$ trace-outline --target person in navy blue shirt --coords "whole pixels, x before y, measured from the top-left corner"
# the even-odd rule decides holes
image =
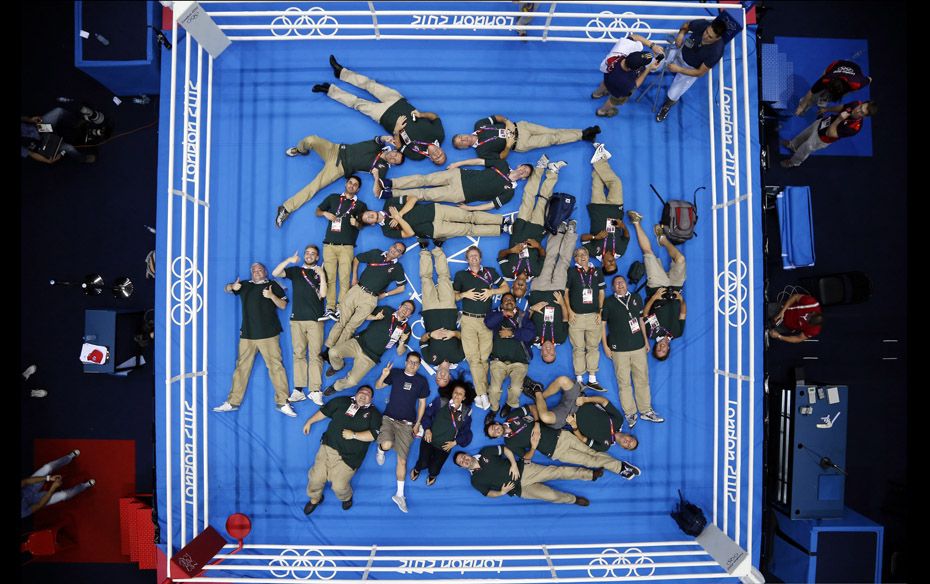
[[[422,422],[425,432],[420,444],[418,460],[409,476],[412,481],[416,481],[422,470],[428,469],[427,487],[433,485],[454,446],[466,447],[472,442],[471,417],[472,407],[476,394],[473,385],[459,378],[439,390],[439,394],[428,406]]]
[[[607,96],[607,100],[595,113],[601,117],[612,117],[618,113],[617,106],[626,103],[633,91],[641,85],[649,73],[659,68],[662,59],[653,60],[654,54],[643,51],[646,46],[664,57],[664,50],[653,42],[632,32],[628,37],[623,38],[618,41],[601,63],[600,70],[604,75],[599,87],[591,95],[592,100]]]
[[[675,48],[670,51],[670,55],[666,62],[667,71],[676,74],[669,88],[665,102],[655,118],[657,122],[663,121],[667,116],[671,108],[680,98],[699,78],[704,76],[722,58],[725,43],[721,41],[727,25],[720,19],[714,20],[694,20],[684,23],[680,28],[674,42]]]
[[[391,362],[385,367],[375,385],[376,389],[381,389],[390,385],[391,390],[383,416],[383,420],[378,439],[376,458],[378,465],[383,465],[385,460],[385,452],[393,448],[397,454],[396,474],[397,490],[392,499],[402,512],[408,512],[404,492],[407,456],[415,435],[419,434],[423,417],[426,409],[426,400],[430,391],[427,379],[417,372],[421,363],[421,355],[413,350],[407,356],[404,369],[392,368]]]

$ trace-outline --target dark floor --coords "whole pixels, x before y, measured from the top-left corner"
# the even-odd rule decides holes
[[[40,369],[27,385],[48,389],[48,398],[31,400],[22,386],[20,476],[31,474],[33,438],[104,438],[137,440],[137,491],[151,491],[154,371],[148,366],[124,378],[83,374],[77,356],[83,332],[83,309],[113,307],[152,308],[155,283],[144,278],[144,259],[156,239],[144,227],[155,223],[156,121],[157,103],[138,105],[126,100],[117,108],[108,90],[73,66],[73,4],[69,2],[19,3],[22,59],[21,80],[21,115],[40,115],[53,107],[57,96],[76,97],[95,104],[116,121],[115,139],[101,148],[98,162],[88,165],[62,163],[50,166],[26,160],[21,163],[21,340],[20,370],[35,362]],[[776,165],[762,176],[765,185],[811,185],[814,199],[817,267],[788,273],[769,265],[770,294],[806,275],[863,269],[873,279],[873,299],[868,303],[831,310],[819,343],[774,346],[765,356],[773,387],[791,382],[790,370],[809,355],[819,359],[803,360],[808,379],[850,386],[847,505],[885,526],[884,581],[906,581],[906,416],[907,287],[906,209],[907,159],[903,154],[907,131],[904,83],[907,58],[904,28],[907,16],[904,3],[770,2],[759,32],[765,42],[775,35],[862,38],[869,40],[871,92],[882,108],[873,125],[874,155],[870,158],[815,157],[787,172]],[[22,569],[22,582],[152,582],[156,577],[129,564],[100,565],[32,563]],[[48,279],[80,278],[95,271],[108,280],[123,275],[131,277],[137,289],[129,300],[116,300],[107,294],[89,299],[75,289],[48,286]],[[899,339],[897,344],[882,343],[881,339]]]

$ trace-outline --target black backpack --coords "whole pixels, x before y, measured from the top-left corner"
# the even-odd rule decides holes
[[[660,223],[663,228],[663,233],[673,244],[678,245],[687,241],[697,235],[694,229],[698,219],[696,204],[696,195],[699,190],[705,189],[705,187],[698,187],[694,192],[693,201],[689,202],[678,199],[673,199],[666,202],[651,183],[650,186],[663,205],[663,209]]]
[[[631,288],[637,285],[642,280],[646,273],[644,263],[637,260],[631,264],[628,270],[627,277],[628,287]],[[633,290],[634,293],[638,293],[645,281]]]
[[[547,202],[545,215],[544,226],[549,233],[554,235],[557,234],[559,226],[570,218],[574,211],[576,200],[575,196],[563,193],[553,193]]]

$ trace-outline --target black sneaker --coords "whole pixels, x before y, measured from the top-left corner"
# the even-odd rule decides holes
[[[583,384],[586,387],[598,392],[606,392],[607,390],[597,382],[588,381]]]
[[[320,353],[319,354],[320,358],[328,364],[330,363],[329,356],[329,350],[325,350]]]
[[[351,497],[348,501],[343,501],[341,506],[343,510],[348,510],[352,507],[353,503],[353,499]]]
[[[668,100],[667,99],[656,116],[656,121],[661,122],[666,119],[671,108],[676,102]]]
[[[585,128],[582,133],[582,140],[590,142],[593,142],[596,137],[602,130],[597,126],[590,126],[592,127]]]
[[[329,63],[333,70],[335,78],[339,79],[343,68],[337,61],[334,55],[329,55]]]
[[[428,249],[429,241],[429,239],[425,237],[418,237],[418,243],[421,249],[425,250]]]
[[[432,240],[435,247],[440,248],[442,248],[443,244],[445,243],[446,239],[440,238]]]
[[[320,500],[316,504],[309,501],[303,508],[305,515],[309,515],[323,502],[324,498],[321,494]]]
[[[336,389],[335,389],[334,385],[330,385],[324,390],[323,395],[326,397],[330,396],[336,393]]]
[[[576,496],[576,500],[574,504],[582,507],[586,507],[590,505],[590,501],[586,498],[581,496]]]
[[[281,228],[283,224],[291,213],[283,206],[278,206],[275,220],[275,224],[277,228]]]
[[[321,321],[332,320],[335,313],[335,311],[331,308],[327,308],[322,316],[320,316],[317,320],[317,321]]]
[[[501,419],[506,420],[510,414],[513,408],[508,404],[506,404],[500,409],[500,413]]]
[[[319,93],[327,93],[331,85],[332,84],[326,83],[316,84],[312,87],[312,92]]]
[[[625,461],[621,461],[622,467],[620,474],[620,476],[628,480],[631,480],[641,474],[641,472],[639,468]]]
[[[325,373],[326,377],[330,377],[342,370],[340,369],[335,369],[331,364],[327,369]],[[324,395],[331,395],[328,393],[324,393]]]
[[[532,382],[529,386],[525,381],[522,391],[523,395],[528,396],[535,404],[535,396],[537,392],[541,394],[543,390],[542,385],[536,382]]]
[[[596,468],[598,469],[593,469],[592,474],[592,481],[597,481],[602,475],[603,477],[604,472],[603,468]]]

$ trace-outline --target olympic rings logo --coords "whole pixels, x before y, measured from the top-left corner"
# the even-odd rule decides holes
[[[304,14],[299,7],[290,7],[286,9],[284,14],[273,19],[271,31],[274,36],[281,37],[293,35],[303,37],[308,37],[316,33],[321,36],[330,37],[335,35],[338,31],[338,21],[333,17],[325,14],[324,8],[314,6],[310,8]],[[310,27],[308,28],[297,28],[299,27]],[[318,15],[318,19],[313,18]]]
[[[302,554],[297,550],[288,547],[279,556],[269,562],[269,566],[281,566],[286,569],[280,570],[271,569],[271,574],[278,578],[295,577],[301,580],[308,580],[313,577],[323,580],[330,580],[338,574],[335,570],[322,570],[326,568],[335,568],[336,564],[333,560],[327,559],[321,551],[316,549],[307,549]]]
[[[194,270],[190,258],[181,256],[172,261],[172,273],[176,279],[171,288],[171,296],[174,302],[170,312],[172,321],[178,326],[189,324],[196,313],[200,312],[203,302],[202,295],[197,291],[203,283],[203,276],[200,270]]]
[[[721,294],[718,299],[717,306],[717,312],[727,318],[728,325],[732,327],[741,327],[747,321],[748,311],[738,300],[740,296],[745,300],[748,296],[748,291],[745,281],[748,271],[746,263],[740,260],[734,272],[734,264],[738,261],[734,259],[727,263],[727,271],[718,274],[716,285]],[[734,322],[734,315],[738,316]]]
[[[602,551],[599,556],[588,563],[592,566],[603,566],[603,568],[591,568],[587,570],[590,578],[594,579],[636,576],[637,577],[651,577],[656,570],[654,561],[637,548],[627,548],[622,554],[615,549],[609,548]],[[616,571],[626,570],[626,574],[617,575]],[[649,571],[640,575],[640,570]]]
[[[647,23],[643,21],[633,12],[627,12],[617,15],[609,11],[601,11],[597,17],[589,21],[585,27],[585,33],[588,38],[595,39],[602,39],[606,36],[613,40],[618,39],[613,35],[617,34],[621,38],[627,36],[628,32],[624,31],[627,26],[624,22],[623,17],[635,19],[633,24],[629,25],[629,33],[637,33],[648,39],[651,39],[651,28]],[[602,17],[609,22],[606,24],[600,20]]]

